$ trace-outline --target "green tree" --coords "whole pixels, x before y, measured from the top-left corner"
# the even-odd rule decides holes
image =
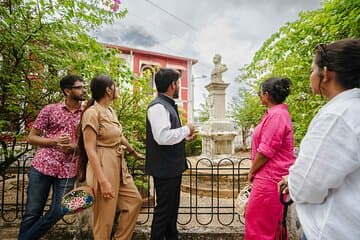
[[[251,134],[251,130],[258,122],[264,111],[264,107],[260,104],[259,98],[254,92],[259,89],[256,82],[252,82],[248,81],[245,77],[245,68],[241,68],[240,70],[242,74],[238,76],[236,80],[240,84],[239,90],[239,94],[237,98],[233,100],[230,106],[231,111],[231,116],[239,127],[240,127],[242,139],[242,145],[244,149],[251,146],[247,146],[247,139]]]
[[[198,122],[203,123],[209,120],[210,115],[209,111],[209,106],[207,102],[203,103],[200,103],[200,108],[195,110],[197,112],[198,116],[197,122],[198,121],[200,121]]]
[[[29,128],[29,123],[34,120],[39,110],[45,105],[60,100],[63,96],[59,88],[59,79],[67,73],[76,73],[84,77],[87,82],[95,75],[101,73],[109,74],[120,83],[129,83],[134,79],[125,62],[118,57],[118,52],[114,50],[105,48],[88,34],[102,24],[108,24],[125,16],[126,12],[113,9],[114,2],[109,0],[98,1],[86,0],[71,0],[55,1],[39,0],[35,1],[23,0],[8,0],[0,2],[0,30],[1,34],[0,43],[0,142],[1,146],[0,153],[4,161],[0,161],[0,175],[4,174],[5,169],[29,150],[27,146],[21,149],[17,147],[19,142],[23,142]],[[129,86],[121,91],[125,97],[133,89]],[[133,97],[141,99],[141,93]],[[137,83],[141,85],[142,79],[138,79]],[[129,109],[130,104],[125,111],[134,111]]]
[[[286,24],[282,27],[268,39],[256,53],[251,63],[245,69],[245,74],[240,78],[248,83],[251,90],[249,94],[255,95],[256,89],[260,82],[266,78],[272,76],[289,77],[292,82],[292,92],[287,101],[293,122],[296,144],[300,142],[304,135],[311,120],[321,106],[324,104],[325,100],[312,95],[309,86],[309,73],[313,56],[313,50],[316,45],[320,43],[326,43],[345,38],[360,38],[360,1],[354,0],[324,0],[320,9],[313,11],[303,12],[299,14],[298,20]],[[253,108],[253,98],[247,97],[242,105],[235,107],[234,111],[239,113],[235,118],[242,122],[241,118],[247,118],[251,119],[251,117],[240,116],[241,111],[245,114],[252,114],[251,108]],[[252,124],[256,124],[255,120]]]
[[[260,118],[264,111],[264,107],[260,103],[258,97],[253,95],[249,92],[245,92],[242,100],[234,101],[231,106],[232,112],[231,110],[231,115],[232,119],[234,119],[236,123],[240,128],[242,139],[242,145],[245,151],[249,146],[247,146],[247,139],[251,134],[251,129],[259,122]]]
[[[149,94],[151,91],[149,84],[149,76],[146,75],[141,78],[139,77],[135,77],[128,68],[123,68],[124,78],[119,82],[120,94],[120,98],[115,102],[114,106],[117,111],[119,119],[124,129],[124,133],[127,138],[132,145],[138,150],[145,150],[146,128],[146,113],[147,107],[154,97],[153,93]]]

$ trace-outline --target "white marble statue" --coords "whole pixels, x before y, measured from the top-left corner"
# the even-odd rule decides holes
[[[222,73],[228,70],[226,65],[221,63],[221,55],[219,54],[215,54],[213,58],[213,61],[215,65],[213,71],[212,69],[211,78],[211,82],[220,83],[222,83],[223,82],[222,77]]]

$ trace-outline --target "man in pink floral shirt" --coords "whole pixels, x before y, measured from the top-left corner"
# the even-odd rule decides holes
[[[86,96],[86,87],[82,78],[76,75],[69,75],[60,80],[60,86],[66,97],[65,101],[59,103],[47,105],[41,110],[34,123],[28,138],[29,143],[38,147],[28,174],[29,178],[29,183],[27,193],[27,201],[25,210],[20,227],[19,240],[38,239],[48,231],[63,215],[61,208],[61,199],[64,194],[73,188],[74,183],[77,170],[77,163],[74,154],[76,148],[75,135],[82,111],[81,101],[85,100]],[[44,208],[52,187],[52,201],[49,211],[43,215]]]

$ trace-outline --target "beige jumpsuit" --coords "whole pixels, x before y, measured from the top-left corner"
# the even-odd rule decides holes
[[[131,175],[129,174],[125,160],[123,156],[123,150],[121,146],[122,128],[113,110],[109,111],[95,102],[93,106],[86,110],[82,118],[82,131],[87,127],[91,127],[97,134],[97,153],[103,173],[112,185],[115,192],[115,198],[108,200],[102,197],[100,186],[94,174],[92,167],[88,163],[87,168],[86,181],[89,186],[93,187],[95,194],[93,232],[94,240],[106,240],[110,239],[113,224],[115,215],[116,209],[120,209],[120,214],[118,219],[115,233],[113,239],[130,240],[131,238],[142,203],[142,199],[135,185]]]

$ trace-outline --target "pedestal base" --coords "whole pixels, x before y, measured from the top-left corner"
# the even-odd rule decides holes
[[[202,137],[202,152],[203,153],[200,155],[213,160],[227,158],[235,154],[234,142],[233,141],[237,133],[233,125],[230,121],[207,121],[202,127],[199,135]]]

